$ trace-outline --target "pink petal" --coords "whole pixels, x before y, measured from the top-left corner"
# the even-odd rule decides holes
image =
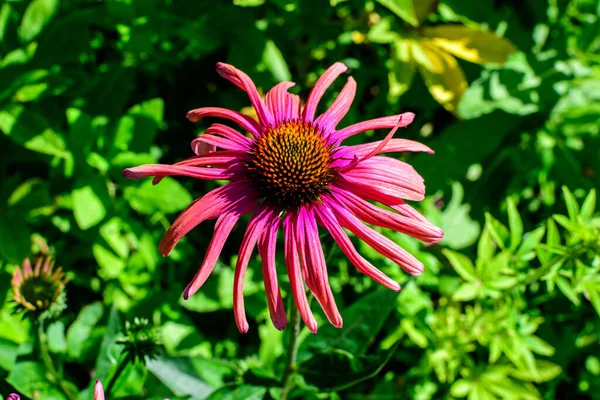
[[[237,202],[249,202],[254,201],[253,193],[247,181],[240,181],[230,183],[212,190],[201,198],[196,200],[181,213],[165,234],[159,245],[159,250],[163,256],[168,256],[178,241],[197,225],[206,220],[213,219],[232,208]]]
[[[127,178],[132,179],[137,179],[147,177],[184,176],[206,180],[226,180],[243,177],[242,171],[239,169],[202,168],[193,166],[182,166],[163,164],[147,164],[147,165],[124,169],[123,175]]]
[[[254,143],[254,139],[245,136],[236,130],[228,126],[216,123],[208,127],[205,133],[213,135],[218,135],[228,139],[244,147],[250,147]]]
[[[437,243],[443,238],[443,231],[439,228],[426,221],[405,216],[394,213],[376,206],[364,200],[351,192],[332,185],[331,190],[335,197],[350,211],[364,222],[407,234],[418,239],[428,243]]]
[[[332,200],[328,197],[323,196],[323,203],[332,210],[340,224],[381,254],[398,265],[407,272],[414,275],[418,275],[422,273],[424,268],[422,263],[415,258],[414,256],[380,233],[368,227],[362,223],[339,203]]]
[[[316,214],[320,224],[324,226],[330,233],[343,252],[357,269],[364,274],[379,283],[393,290],[397,291],[401,291],[401,286],[396,282],[383,273],[366,260],[356,251],[349,238],[340,225],[338,221],[329,209],[325,206],[316,207]]]
[[[205,140],[199,140],[199,138],[198,138],[193,141],[192,142],[192,149],[196,155],[202,155],[214,152],[218,149],[216,145]],[[227,148],[225,147],[220,147],[223,148]]]
[[[15,393],[12,393],[8,395],[7,400],[20,400],[20,396],[19,395]]]
[[[276,251],[277,233],[279,229],[280,219],[277,215],[271,212],[268,217],[267,227],[261,234],[258,244],[258,249],[261,259],[264,285],[271,319],[276,329],[283,330],[287,324],[287,320],[285,310],[277,277],[276,263]]]
[[[27,257],[24,261],[22,269],[23,269],[23,277],[26,278],[31,275],[33,274],[32,267],[30,262],[28,258]]]
[[[304,322],[312,333],[317,333],[317,323],[310,308],[304,287],[296,243],[295,237],[295,218],[290,217],[289,212],[284,220],[283,229],[284,229],[285,255],[286,265],[291,288],[295,303]]]
[[[336,186],[337,186],[355,194],[364,199],[376,201],[389,207],[407,217],[428,224],[430,224],[428,220],[412,207],[397,197],[390,196],[382,193],[375,188],[366,186],[359,186],[350,184],[341,180],[336,181]]]
[[[318,104],[327,89],[337,77],[348,69],[347,66],[339,62],[337,62],[325,71],[325,72],[317,81],[308,96],[303,112],[303,121],[313,122]]]
[[[333,131],[337,125],[345,116],[350,108],[356,93],[356,81],[351,77],[349,77],[347,82],[338,96],[328,110],[316,119],[315,124],[323,129],[327,132]]]
[[[409,125],[414,119],[414,113],[409,112],[401,114],[369,120],[354,124],[340,130],[335,133],[336,142],[340,143],[347,138],[356,134],[370,130],[379,129],[391,129],[395,127],[400,117],[402,118],[402,122],[399,127],[404,127]]]
[[[256,207],[256,201],[252,199],[245,199],[236,203],[232,206],[230,211],[221,214],[218,218],[214,228],[214,233],[202,263],[199,269],[194,277],[185,289],[182,297],[186,300],[199,290],[209,277],[214,268],[225,243],[230,233],[241,216],[249,212]]]
[[[205,117],[215,117],[228,119],[236,123],[255,136],[260,136],[261,127],[255,120],[250,117],[233,110],[215,107],[203,107],[205,108],[200,108],[189,111],[186,116],[191,122],[196,122]]]
[[[337,328],[341,328],[343,324],[342,318],[337,308],[328,280],[328,276],[326,263],[319,237],[314,212],[304,207],[299,210],[299,223],[305,233],[306,237],[305,247],[298,249],[306,254],[307,267],[308,275],[311,276],[312,285],[315,287],[311,290],[322,308],[331,324]]]
[[[238,254],[238,259],[235,268],[233,299],[233,305],[236,324],[240,333],[245,333],[249,330],[249,325],[246,318],[245,311],[243,293],[244,279],[248,264],[250,258],[255,245],[267,221],[267,213],[265,207],[261,206],[252,217],[249,223]]]
[[[217,65],[217,72],[224,78],[228,80],[246,92],[248,95],[252,104],[256,111],[260,122],[263,126],[274,125],[274,119],[270,111],[268,110],[258,92],[254,83],[247,74],[229,64],[219,62]]]
[[[266,95],[266,104],[274,117],[275,122],[278,122],[295,119],[299,119],[300,105],[300,99],[298,95],[288,93],[288,90],[296,84],[292,82],[281,82],[272,88]]]
[[[377,150],[376,154],[395,152],[426,152],[430,154],[435,153],[430,148],[418,142],[405,139],[392,139],[381,148],[383,141],[379,141],[351,146],[341,146],[336,149],[335,154],[336,161],[332,165],[333,168],[344,165],[350,160],[366,156]]]
[[[369,186],[374,190],[389,196],[405,199],[419,201],[424,199],[425,189],[424,180],[410,165],[395,159],[387,157],[376,156],[362,162],[351,169],[340,174],[344,180],[355,185],[365,186]]]
[[[23,281],[23,277],[21,273],[21,270],[18,266],[14,268],[13,272],[12,279],[11,283],[12,287],[19,287]]]
[[[94,400],[104,400],[105,398],[102,384],[101,383],[98,379],[96,382],[94,393]]]

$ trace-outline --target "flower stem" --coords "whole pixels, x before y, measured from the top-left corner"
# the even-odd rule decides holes
[[[298,350],[301,319],[297,306],[292,301],[290,309],[290,313],[292,329],[291,328],[287,352],[287,358],[282,381],[283,385],[280,395],[279,400],[287,400],[289,394],[295,385],[295,376],[296,362]]]
[[[50,355],[47,343],[47,337],[43,327],[43,321],[39,320],[37,324],[40,355],[45,366],[50,375],[51,382],[57,385],[69,400],[75,400],[76,398],[74,394],[65,386],[62,380],[60,375],[56,369]]]
[[[112,391],[115,384],[118,380],[120,376],[123,372],[127,366],[130,359],[127,355],[124,355],[121,359],[121,360],[116,370],[112,376],[107,386],[105,391],[107,396],[113,394]]]

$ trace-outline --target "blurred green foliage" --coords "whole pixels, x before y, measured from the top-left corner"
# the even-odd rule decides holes
[[[295,80],[304,96],[321,72],[335,61],[345,61],[359,85],[356,101],[343,124],[410,110],[418,117],[401,135],[427,143],[437,154],[404,156],[425,178],[430,196],[419,207],[447,233],[440,245],[428,248],[398,233],[391,236],[424,262],[427,271],[413,281],[363,243],[359,245],[363,254],[400,282],[408,281],[400,295],[382,289],[356,272],[329,237],[324,236],[332,285],[346,324],[340,331],[326,324],[323,315],[317,336],[302,331],[297,384],[291,398],[372,399],[549,399],[570,397],[600,399],[600,228],[595,187],[600,187],[600,0],[461,1],[361,0],[6,0],[0,4],[0,297],[5,300],[0,311],[0,396],[16,391],[32,399],[91,399],[94,379],[114,383],[109,398],[252,399],[278,398],[289,331],[277,332],[269,322],[258,257],[251,262],[245,290],[251,326],[249,334],[239,335],[233,322],[231,291],[236,253],[244,225],[234,231],[212,276],[200,292],[184,303],[180,293],[199,265],[212,230],[210,223],[199,226],[165,260],[158,255],[157,243],[177,213],[215,184],[166,178],[160,185],[122,179],[121,169],[144,163],[172,163],[190,155],[189,141],[208,125],[192,126],[184,117],[187,110],[208,105],[244,110],[246,97],[214,73],[215,62],[226,61],[247,72],[264,92],[281,80]],[[69,275],[67,309],[58,320],[45,322],[43,341],[38,344],[35,324],[12,313],[10,276],[16,264],[37,253],[51,253]],[[160,329],[164,350],[158,358],[122,367],[125,322],[144,317]],[[381,138],[385,131],[350,138],[355,143]],[[40,345],[46,346],[54,366],[41,356]],[[325,97],[331,102],[341,82]]]

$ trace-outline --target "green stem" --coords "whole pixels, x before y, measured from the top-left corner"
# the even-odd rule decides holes
[[[106,388],[105,392],[107,397],[109,396],[107,395],[112,395],[112,390],[115,384],[118,380],[118,379],[128,365],[129,357],[126,355],[122,357],[120,362],[116,370],[112,376]]]
[[[301,319],[297,306],[292,301],[290,309],[290,317],[292,326],[287,351],[287,358],[282,381],[283,384],[279,399],[282,400],[287,400],[289,394],[295,385],[295,377],[296,363],[298,350]]]
[[[60,375],[55,367],[49,352],[46,333],[44,331],[43,327],[43,323],[41,320],[37,322],[38,332],[39,347],[40,351],[40,355],[45,366],[50,375],[51,382],[57,385],[69,400],[76,400],[76,396],[65,386]]]

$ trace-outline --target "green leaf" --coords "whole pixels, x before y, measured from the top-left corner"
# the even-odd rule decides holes
[[[49,325],[47,330],[48,346],[49,350],[54,353],[61,354],[65,353],[67,350],[67,344],[65,336],[65,324],[61,321],[57,321]]]
[[[376,0],[381,4],[397,15],[399,17],[413,26],[419,26],[419,21],[414,7],[413,0]]]
[[[463,254],[446,249],[442,250],[442,252],[448,259],[453,267],[460,276],[464,279],[468,281],[473,281],[476,279],[474,266],[471,260]]]
[[[77,188],[72,191],[73,211],[75,219],[79,227],[83,230],[88,229],[96,225],[103,220],[107,213],[106,209],[98,193],[99,190],[98,185],[91,184],[87,184],[83,181],[75,185]]]
[[[558,376],[562,371],[561,367],[551,362],[544,360],[537,360],[536,365],[537,373],[532,372],[527,370],[511,369],[509,373],[514,377],[521,380],[529,382],[538,382],[536,383],[546,382],[551,380]]]
[[[427,87],[434,99],[450,112],[457,113],[457,107],[464,92],[468,85],[466,78],[462,69],[454,57],[436,47],[426,40],[422,40],[415,42],[412,48],[413,58],[417,65]]]
[[[233,0],[233,4],[238,6],[245,7],[255,7],[264,4],[265,0]]]
[[[263,62],[266,67],[272,74],[276,81],[290,81],[292,78],[292,76],[288,66],[280,50],[272,40],[266,40],[265,47],[263,55]]]
[[[0,337],[0,369],[7,371],[11,371],[15,366],[17,358],[19,348],[19,344],[9,340]]]
[[[573,304],[578,305],[581,303],[576,293],[569,282],[561,276],[556,276],[554,280],[560,290]]]
[[[507,200],[507,204],[509,223],[511,249],[515,250],[518,246],[520,244],[523,233],[523,223],[513,199],[509,197]]]
[[[319,334],[310,336],[301,344],[301,350],[308,350],[326,352],[333,348],[342,349],[353,354],[363,354],[384,326],[385,321],[396,307],[396,300],[399,294],[389,290],[377,290],[362,297],[341,313],[345,321],[352,322],[344,324],[343,328],[338,329],[328,324],[319,329]]]
[[[33,0],[26,8],[20,25],[18,29],[19,38],[24,42],[29,42],[38,36],[46,25],[48,24],[58,9],[60,4],[59,0]]]
[[[547,222],[548,229],[548,233],[546,243],[550,246],[559,246],[561,245],[561,241],[560,234],[556,225],[556,224],[552,218],[549,218]]]
[[[466,282],[461,285],[455,292],[451,298],[455,301],[463,301],[463,302],[472,300],[477,297],[478,291],[478,287],[476,283],[470,282]]]
[[[385,353],[377,356],[362,356],[343,351],[333,351],[320,354],[303,363],[298,367],[298,371],[304,382],[312,389],[319,392],[339,391],[353,386],[375,376],[381,371],[391,358],[398,346],[399,342]]]
[[[541,226],[533,231],[526,233],[521,244],[518,249],[517,253],[516,253],[519,257],[523,257],[535,251],[535,250],[540,244],[545,232],[545,227]]]
[[[389,94],[392,99],[398,98],[409,89],[412,83],[415,71],[415,66],[411,56],[411,44],[409,40],[401,39],[399,38],[392,43],[391,49],[392,53],[390,59],[390,70],[388,74],[389,84]]]
[[[2,212],[0,215],[0,254],[2,258],[16,264],[20,264],[24,258],[30,255],[31,247],[30,232],[22,217],[13,214],[8,212]]]
[[[548,343],[540,338],[536,336],[528,336],[524,338],[525,342],[530,349],[537,354],[544,356],[550,357],[550,356],[554,355],[555,351],[554,347],[553,347]]]
[[[148,370],[176,395],[181,397],[190,396],[190,399],[206,399],[214,390],[205,382],[201,378],[190,359],[186,357],[173,357],[165,355],[153,360],[146,361]]]
[[[118,359],[122,346],[122,345],[115,343],[121,331],[121,322],[117,308],[113,306],[110,311],[107,327],[99,349],[94,371],[95,372],[94,379],[102,380],[107,378],[111,368]]]
[[[18,393],[29,398],[38,398],[39,394],[43,394],[44,400],[66,400],[66,397],[45,378],[45,371],[42,365],[38,363],[30,361],[18,362],[7,378],[6,381],[15,388]]]
[[[450,389],[450,394],[454,397],[466,397],[471,390],[472,390],[473,386],[472,382],[465,379],[460,379],[455,382],[452,385]]]
[[[400,325],[411,341],[416,345],[421,348],[427,348],[429,342],[426,336],[415,326],[415,322],[411,319],[406,318],[401,320],[401,324]]]
[[[96,302],[83,307],[76,319],[67,330],[67,347],[69,356],[75,358],[79,358],[82,354],[87,342],[92,332],[92,328],[99,322],[104,312],[102,303]]]
[[[589,299],[597,313],[600,317],[600,285],[596,283],[592,282],[584,282],[584,287],[589,297]]]
[[[496,243],[500,248],[504,250],[508,248],[509,231],[501,222],[496,219],[490,214],[486,212],[485,217],[486,221],[486,225],[492,237]]]
[[[574,222],[576,221],[579,214],[579,206],[575,198],[571,192],[566,186],[562,186],[562,190],[568,213],[570,220]]]
[[[244,384],[234,388],[224,387],[215,392],[209,396],[206,400],[236,400],[240,399],[251,400],[262,400],[267,393],[267,389],[263,387]]]
[[[589,219],[593,216],[596,204],[596,190],[592,189],[587,196],[582,205],[580,214],[581,218],[585,220]]]
[[[93,244],[92,249],[95,258],[101,268],[98,274],[104,279],[117,279],[124,270],[126,265],[125,261],[117,256],[111,251],[99,244]]]
[[[437,25],[432,27],[428,27],[423,30],[423,35],[431,39],[436,46],[456,56],[468,61],[479,64],[488,63],[495,63],[502,64],[507,61],[509,55],[517,50],[515,46],[506,39],[499,36],[492,32],[473,29],[460,25]]]
[[[127,187],[124,194],[126,199],[131,207],[138,212],[144,214],[151,214],[158,211],[166,213],[172,213],[180,211],[189,205],[192,201],[192,197],[188,191],[180,184],[175,180],[167,176],[159,185],[152,185],[152,181],[146,181],[137,187]]]

